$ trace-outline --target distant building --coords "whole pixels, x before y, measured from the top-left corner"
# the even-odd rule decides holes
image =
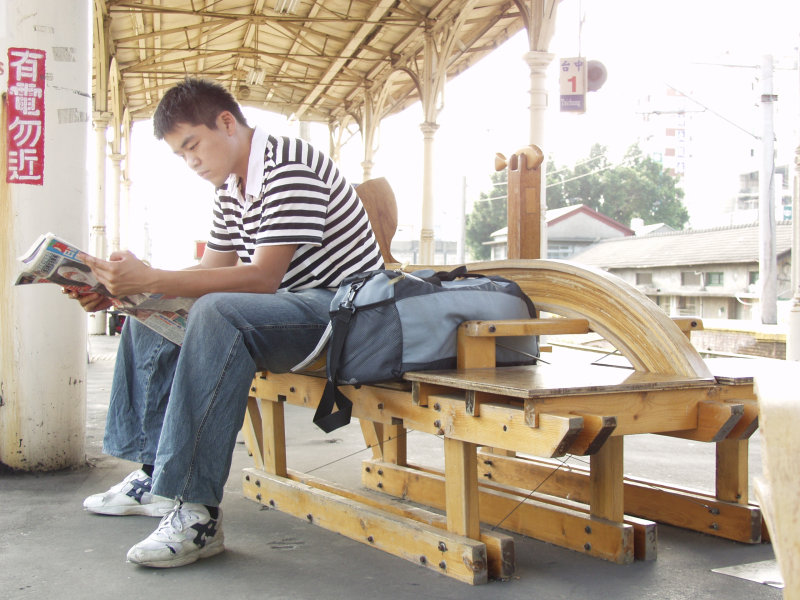
[[[391,244],[391,254],[402,264],[408,264],[412,265],[419,264],[419,240],[400,240],[394,239]],[[434,265],[451,265],[459,262],[458,251],[458,243],[454,241],[440,240],[436,239],[434,243]]]
[[[759,251],[759,228],[757,224],[702,230],[677,231],[672,233],[620,238],[601,241],[571,258],[575,262],[604,269],[618,276],[647,295],[671,316],[696,316],[709,319],[752,319],[754,305],[758,303]],[[776,225],[776,250],[778,266],[778,299],[790,299],[792,294],[790,265],[792,238],[791,222],[781,222]]]
[[[757,221],[759,217],[759,199],[760,195],[759,172],[753,171],[739,175],[739,193],[733,201],[730,210],[732,224]],[[792,216],[792,190],[790,186],[791,176],[790,170],[788,165],[775,166],[774,192],[775,196],[775,220],[790,220]]]
[[[635,235],[639,236],[648,235],[659,233],[667,233],[675,231],[674,228],[664,223],[657,223],[649,225],[644,225],[643,219],[639,218],[632,219],[630,228],[634,231]]]
[[[546,258],[565,259],[601,240],[634,235],[634,230],[582,204],[546,211],[548,254]],[[499,260],[507,258],[508,227],[492,232],[490,241],[485,244],[491,247],[491,260]]]

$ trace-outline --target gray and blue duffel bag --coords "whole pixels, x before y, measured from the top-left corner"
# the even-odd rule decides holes
[[[338,385],[355,385],[399,380],[406,371],[449,369],[456,368],[457,328],[463,321],[536,318],[536,307],[515,282],[496,276],[487,276],[467,272],[465,266],[448,272],[428,270],[406,273],[395,270],[377,270],[350,276],[344,280],[331,302],[331,334],[328,343],[325,389],[313,421],[327,433],[350,422],[352,402],[338,389]],[[497,342],[497,366],[534,364],[539,353],[537,336],[523,337],[498,337]]]

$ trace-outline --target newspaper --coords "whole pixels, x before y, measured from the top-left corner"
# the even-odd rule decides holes
[[[95,292],[109,298],[116,309],[137,319],[154,331],[178,345],[183,343],[189,310],[196,299],[148,293],[117,297],[112,296],[103,284],[98,282],[88,265],[83,262],[82,257],[85,253],[75,246],[51,233],[47,233],[40,236],[27,252],[18,258],[25,265],[25,269],[17,278],[15,285],[22,285],[38,283],[54,283],[68,290],[83,293]]]

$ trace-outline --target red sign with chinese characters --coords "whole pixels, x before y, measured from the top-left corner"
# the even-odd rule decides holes
[[[19,48],[8,48],[8,149],[6,182],[42,185],[44,174],[44,120],[45,60],[46,54],[43,50]]]

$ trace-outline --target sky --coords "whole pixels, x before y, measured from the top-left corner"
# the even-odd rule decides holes
[[[642,134],[640,99],[648,94],[663,93],[668,84],[682,90],[706,107],[697,118],[696,165],[686,178],[686,201],[694,226],[708,226],[718,213],[718,203],[736,193],[739,169],[749,168],[758,150],[761,122],[759,68],[764,53],[775,56],[776,133],[779,161],[793,163],[792,151],[800,142],[798,134],[800,82],[797,69],[800,24],[800,3],[795,0],[765,0],[757,3],[740,0],[679,0],[656,2],[649,0],[565,0],[560,4],[555,34],[549,49],[556,57],[548,73],[549,106],[545,127],[545,154],[553,156],[557,164],[569,166],[587,155],[594,142],[607,146],[612,163]],[[462,202],[468,213],[479,194],[490,190],[494,155],[498,152],[508,155],[528,143],[529,119],[529,70],[523,58],[528,48],[524,31],[463,74],[448,82],[435,140],[434,191],[436,239],[457,239],[462,219]],[[213,191],[211,185],[196,178],[165,145],[153,140],[149,121],[134,125],[132,158],[131,225],[128,246],[141,257],[146,254],[143,231],[149,229],[151,261],[164,268],[179,268],[192,263],[194,242],[207,237]],[[400,227],[396,238],[418,239],[421,215],[422,157],[421,108],[417,105],[383,121],[373,175],[387,177],[397,197]],[[558,112],[558,58],[579,55],[604,63],[609,77],[601,89],[588,95],[585,115]],[[281,135],[299,135],[298,125],[279,116],[247,109],[248,120]],[[362,153],[359,135],[342,150],[341,168],[352,182],[360,182]],[[326,126],[312,126],[312,143],[328,151]]]

